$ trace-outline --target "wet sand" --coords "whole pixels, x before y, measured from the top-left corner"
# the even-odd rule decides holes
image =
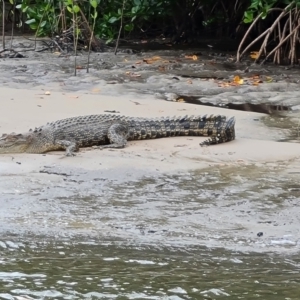
[[[103,113],[107,110],[130,116],[147,117],[222,114],[236,119],[236,141],[208,147],[198,146],[206,137],[180,137],[128,142],[126,149],[116,150],[81,149],[75,157],[65,157],[63,150],[42,155],[32,154],[10,154],[0,155],[0,239],[5,240],[9,237],[42,237],[95,239],[113,242],[184,247],[199,245],[210,247],[223,247],[241,251],[264,251],[297,252],[300,244],[299,221],[300,210],[297,204],[299,199],[300,143],[284,142],[290,133],[290,125],[286,127],[284,117],[280,126],[267,126],[268,122],[276,125],[278,118],[273,122],[271,116],[265,123],[263,114],[176,102],[169,93],[200,95],[201,101],[215,103],[271,103],[275,105],[290,105],[292,109],[291,117],[296,121],[299,116],[299,83],[285,81],[281,73],[289,73],[291,78],[298,79],[297,70],[286,70],[280,67],[275,68],[274,82],[257,86],[246,85],[221,89],[215,81],[180,77],[180,71],[186,69],[194,75],[208,67],[210,73],[229,79],[235,74],[232,69],[219,71],[223,64],[205,64],[203,56],[197,63],[184,60],[184,52],[163,51],[159,53],[147,53],[142,56],[160,55],[162,60],[150,65],[136,63],[141,56],[123,54],[116,56],[106,53],[92,55],[91,74],[79,69],[77,78],[73,76],[73,57],[58,58],[56,54],[27,52],[25,59],[4,59],[0,61],[0,66],[3,71],[0,75],[2,108],[0,112],[0,133],[23,132],[51,121],[73,116]],[[167,64],[166,72],[157,71],[164,59],[176,62]],[[86,56],[78,56],[78,64],[84,65]],[[131,67],[140,77],[128,76],[127,72],[133,72]],[[269,70],[262,69],[262,73],[269,75]],[[257,237],[258,232],[263,232],[263,236]]]
[[[88,169],[131,167],[153,170],[168,171],[173,172],[177,170],[187,170],[203,168],[216,164],[241,164],[286,161],[299,158],[299,143],[282,143],[274,141],[278,138],[278,130],[265,127],[260,120],[261,114],[220,109],[212,107],[199,106],[156,100],[149,96],[141,99],[125,96],[114,97],[101,95],[100,91],[96,94],[53,92],[45,96],[45,90],[32,90],[1,88],[0,91],[3,103],[3,108],[0,113],[1,119],[1,125],[0,129],[2,133],[19,132],[25,132],[32,128],[42,125],[48,122],[64,118],[81,115],[106,113],[105,110],[117,110],[123,115],[147,117],[214,114],[225,114],[229,117],[234,115],[236,119],[236,140],[228,143],[206,147],[200,147],[199,143],[206,137],[179,137],[129,142],[127,148],[120,150],[81,149],[75,158],[65,158],[62,151],[48,153],[44,155],[25,154],[1,155],[0,160],[7,163],[7,167],[2,167],[1,173],[6,172],[12,168],[9,164],[14,164],[11,160],[12,155],[16,160],[23,160],[23,171],[36,170],[46,162],[57,163],[71,167],[80,167]],[[28,159],[31,163],[25,168]]]
[[[278,130],[266,127],[260,119],[260,114],[229,110],[156,100],[151,97],[136,98],[123,96],[113,97],[95,94],[55,92],[51,91],[50,95],[44,95],[45,90],[31,90],[4,88],[0,89],[3,105],[0,115],[2,133],[15,132],[23,132],[47,122],[78,115],[103,113],[107,110],[118,110],[123,115],[150,117],[174,115],[223,114],[236,117],[236,140],[228,143],[201,148],[199,144],[206,137],[181,137],[129,142],[127,148],[120,150],[102,150],[87,148],[83,149],[74,157],[65,157],[63,151],[52,152],[44,155],[32,154],[6,154],[0,156],[0,185],[2,208],[0,215],[0,232],[2,236],[12,234],[16,235],[57,236],[65,237],[80,236],[114,240],[124,240],[139,243],[171,244],[178,246],[201,245],[251,251],[293,251],[297,249],[299,235],[298,224],[298,209],[290,202],[275,208],[276,224],[264,222],[269,214],[259,206],[253,209],[253,203],[248,200],[242,205],[235,202],[226,202],[226,195],[222,199],[214,199],[214,195],[219,188],[224,189],[224,185],[207,191],[211,198],[207,207],[199,203],[190,213],[190,207],[193,202],[193,197],[185,199],[185,192],[179,188],[182,179],[189,177],[193,183],[190,192],[198,189],[197,201],[201,201],[202,189],[207,187],[209,182],[217,184],[229,176],[230,180],[227,189],[241,193],[240,188],[247,190],[248,181],[258,184],[262,179],[257,179],[255,172],[266,175],[262,177],[267,183],[278,178],[290,178],[290,183],[294,182],[300,169],[299,156],[299,144],[277,142]],[[150,237],[141,232],[139,226],[158,233]],[[256,233],[262,230],[266,235],[257,241]],[[282,238],[292,233],[292,239],[282,243]],[[168,199],[164,199],[166,193],[160,188],[167,184]],[[178,201],[182,196],[181,212],[178,216]],[[156,197],[160,197],[161,207],[157,210]],[[252,211],[251,216],[245,215],[240,211]],[[274,240],[279,242],[274,250]],[[179,176],[177,180],[171,179],[174,175]],[[288,214],[289,226],[285,221]],[[197,218],[200,208],[201,218]],[[201,183],[206,177],[208,181]]]

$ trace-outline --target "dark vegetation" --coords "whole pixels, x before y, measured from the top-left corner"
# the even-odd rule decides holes
[[[61,51],[66,51],[79,49],[90,49],[94,51],[103,51],[107,43],[118,45],[119,41],[138,40],[159,40],[171,44],[195,44],[206,38],[231,39],[240,42],[237,54],[237,61],[241,60],[248,49],[257,50],[256,61],[263,63],[270,59],[279,64],[298,64],[299,50],[300,1],[272,0],[131,0],[2,0],[2,34],[5,35],[5,28],[23,32],[29,29],[35,32],[36,37],[43,36],[49,36]]]

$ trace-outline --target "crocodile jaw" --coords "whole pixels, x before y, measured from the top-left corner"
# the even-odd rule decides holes
[[[10,134],[3,134],[0,138],[0,154],[7,153],[22,153],[26,152],[27,149],[31,143],[32,139],[32,135],[30,134],[20,134],[12,133]]]

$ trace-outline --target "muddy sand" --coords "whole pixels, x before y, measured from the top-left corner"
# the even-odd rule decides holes
[[[22,235],[69,237],[76,236],[134,243],[171,244],[177,246],[200,245],[233,248],[237,250],[268,251],[297,251],[299,236],[299,208],[294,204],[299,197],[297,182],[300,170],[299,143],[277,142],[286,132],[265,126],[261,119],[262,114],[237,111],[158,100],[151,96],[134,97],[125,95],[114,97],[98,93],[50,91],[50,95],[45,95],[46,90],[39,87],[30,90],[1,87],[0,91],[3,106],[0,115],[2,133],[21,132],[63,118],[88,114],[99,114],[114,110],[124,115],[148,117],[208,114],[223,114],[236,117],[236,141],[208,147],[200,147],[199,143],[206,137],[181,137],[129,142],[125,149],[115,150],[82,149],[75,157],[65,157],[62,151],[48,153],[44,155],[30,154],[6,154],[0,156],[0,189],[1,197],[0,230],[1,236]],[[232,194],[256,189],[259,182],[266,180],[267,191],[278,188],[277,179],[283,185],[287,178],[294,187],[281,187],[293,190],[292,200],[276,205],[269,210],[271,199],[269,194],[262,195],[261,203],[267,198],[266,208],[262,209],[262,203],[255,204],[241,195],[240,201],[228,201],[228,196],[219,198],[226,189],[232,189]],[[222,185],[205,191],[206,184],[217,184],[220,179]],[[201,204],[202,193],[210,191],[205,204]],[[187,190],[183,181],[188,179],[192,184]],[[263,237],[257,238],[257,232],[265,232]],[[282,198],[281,191],[272,196]],[[231,179],[224,185],[224,176]]]
[[[144,49],[136,54],[123,52],[115,56],[111,53],[91,53],[90,73],[86,73],[86,53],[79,53],[77,58],[78,76],[74,76],[74,57],[55,53],[26,51],[34,45],[33,41],[19,37],[13,40],[13,47],[23,54],[24,58],[0,58],[0,91],[2,107],[0,114],[0,133],[23,132],[51,121],[73,116],[106,113],[105,111],[117,111],[123,115],[147,117],[211,114],[223,114],[236,117],[236,140],[228,143],[207,147],[198,146],[206,137],[181,137],[129,142],[125,149],[117,150],[80,149],[75,157],[65,157],[62,151],[42,155],[26,154],[0,155],[0,241],[18,240],[25,243],[28,238],[70,240],[75,239],[135,245],[169,246],[189,248],[194,246],[223,247],[240,251],[263,251],[294,252],[299,250],[300,242],[299,224],[300,218],[299,200],[300,196],[299,176],[300,172],[299,115],[300,102],[299,71],[281,66],[255,66],[248,61],[234,65],[231,54],[215,57],[206,49],[191,51],[169,49],[154,51]],[[216,105],[270,104],[291,109],[286,118],[256,113],[177,102],[184,96],[190,96],[199,101]],[[242,86],[221,86],[231,81],[237,75],[245,80]],[[197,62],[185,57],[195,52],[199,53]],[[253,85],[253,77],[260,75],[259,85]],[[151,57],[157,57],[150,64]],[[40,49],[44,44],[38,43]]]
[[[236,140],[228,143],[206,147],[199,147],[199,143],[206,139],[205,137],[179,137],[141,141],[133,141],[128,143],[128,147],[122,150],[109,150],[81,149],[75,158],[64,158],[63,152],[52,152],[45,155],[13,155],[17,159],[23,159],[22,168],[25,172],[36,170],[43,165],[46,161],[57,164],[94,170],[124,167],[155,171],[172,172],[203,168],[213,165],[224,164],[228,165],[253,163],[257,164],[282,161],[288,162],[299,157],[299,143],[285,143],[277,142],[280,136],[278,130],[266,127],[260,120],[262,114],[220,109],[212,107],[188,105],[183,103],[177,103],[157,100],[150,96],[137,99],[133,97],[123,96],[116,97],[104,96],[100,93],[94,95],[81,92],[68,93],[64,92],[50,92],[50,95],[45,95],[46,90],[31,90],[0,88],[3,106],[1,113],[1,133],[18,132],[26,132],[29,128],[33,128],[58,119],[81,115],[108,113],[105,111],[116,111],[120,114],[139,117],[148,117],[213,114],[223,114],[236,117]],[[10,162],[12,155],[1,155],[1,162]],[[1,168],[3,172],[7,172],[7,168]],[[30,166],[26,166],[26,161],[30,162]]]

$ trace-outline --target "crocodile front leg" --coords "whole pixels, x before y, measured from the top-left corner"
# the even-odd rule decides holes
[[[65,140],[56,140],[55,143],[56,144],[60,146],[66,150],[65,155],[68,156],[75,156],[75,154],[74,152],[79,150],[79,149],[78,145],[74,142],[69,141]]]
[[[128,126],[123,124],[117,123],[119,124],[114,124],[109,127],[108,131],[107,136],[110,142],[110,144],[106,145],[100,147],[100,149],[109,148],[123,148],[126,146],[127,142],[128,130]]]

